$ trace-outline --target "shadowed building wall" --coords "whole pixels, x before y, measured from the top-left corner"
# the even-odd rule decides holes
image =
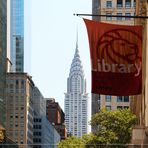
[[[7,14],[6,16],[7,8],[7,1],[5,0],[0,0],[0,124],[2,124],[5,128],[5,102],[4,91],[6,79],[6,40],[7,42],[6,37],[6,31],[7,27],[6,22],[7,18],[6,20]]]
[[[143,35],[142,60],[142,94],[138,96],[133,96],[131,100],[131,109],[134,114],[138,117],[138,125],[133,129],[132,138],[132,144],[139,145],[140,148],[146,148],[148,143],[148,63],[147,65],[148,59],[148,41],[147,43],[148,35],[148,19],[136,19],[135,23],[137,24],[135,25],[142,25],[143,27]],[[148,16],[148,1],[146,0],[137,0],[136,7],[136,15],[143,16]]]

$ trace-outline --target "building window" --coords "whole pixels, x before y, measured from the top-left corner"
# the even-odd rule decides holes
[[[122,96],[117,96],[117,102],[122,102]]]
[[[106,20],[110,20],[108,21],[112,20],[111,13],[106,13]]]
[[[71,81],[72,87],[73,88],[71,88],[73,92],[75,92],[76,95],[78,91],[79,93],[81,90],[80,91],[81,87],[80,89],[81,83],[81,81],[80,76],[73,76],[72,79],[72,83]]]
[[[36,129],[41,129],[41,125],[34,125],[33,128]]]
[[[112,1],[106,1],[106,8],[112,8]]]
[[[34,132],[33,135],[36,136],[41,136],[41,132]]]
[[[131,13],[125,13],[125,16],[131,16]],[[128,17],[125,17],[125,20],[130,20],[132,18]]]
[[[117,17],[118,15],[117,20],[122,20],[122,17],[119,16],[122,16],[122,13],[117,13]]]
[[[129,102],[129,96],[117,96],[117,102]]]
[[[117,8],[122,8],[123,6],[123,0],[117,0]]]
[[[109,105],[107,105],[106,108],[107,110],[111,110],[111,106]]]
[[[33,142],[38,143],[42,142],[41,141],[41,139],[39,138],[33,138]]]
[[[24,127],[24,123],[20,123],[20,127]]]
[[[41,119],[39,118],[34,118],[34,122],[41,122]]]
[[[107,95],[106,96],[106,102],[111,102],[111,96]]]
[[[10,127],[13,127],[13,121],[10,121]]]
[[[24,110],[24,107],[21,107],[21,110]]]
[[[124,102],[129,102],[129,96],[124,96]]]
[[[23,136],[24,136],[24,131],[20,131],[20,135]]]
[[[16,85],[20,84],[19,83],[18,79],[17,81],[16,79]]]
[[[117,106],[117,109],[123,109],[123,106]]]
[[[99,97],[97,101],[98,103],[100,106],[100,99]]]
[[[22,80],[21,83],[21,89],[24,89],[24,80]]]
[[[117,106],[117,109],[129,109],[129,106]]]
[[[126,8],[130,8],[131,6],[131,0],[125,0],[125,6]]]
[[[133,5],[133,7],[136,7],[136,0],[134,0]]]

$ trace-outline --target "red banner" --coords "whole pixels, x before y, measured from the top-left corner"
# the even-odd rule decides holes
[[[92,21],[90,20],[84,19],[86,26],[88,34],[90,50],[91,59],[92,81],[92,93],[108,95],[125,96],[141,94],[142,90],[142,26],[134,26],[120,25],[110,24]]]

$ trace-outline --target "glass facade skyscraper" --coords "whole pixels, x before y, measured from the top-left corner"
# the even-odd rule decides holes
[[[5,106],[4,108],[5,102],[4,91],[6,79],[6,40],[7,42],[6,35],[6,28],[7,30],[6,25],[7,9],[6,2],[8,1],[4,0],[0,0],[0,124],[4,126],[5,120]]]
[[[9,25],[10,33],[10,60],[12,63],[11,71],[14,72],[23,72],[24,70],[24,0],[9,0],[10,5],[9,6],[10,11],[9,12],[10,18],[9,16],[10,21]]]

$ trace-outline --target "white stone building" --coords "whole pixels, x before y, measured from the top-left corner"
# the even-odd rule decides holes
[[[88,99],[88,95],[86,92],[86,80],[84,77],[84,73],[82,65],[80,58],[78,49],[78,45],[76,45],[76,49],[75,53],[71,66],[69,76],[67,80],[67,93],[65,93],[65,122],[68,133],[68,134],[79,137],[87,133],[88,123],[88,104],[87,106]]]

